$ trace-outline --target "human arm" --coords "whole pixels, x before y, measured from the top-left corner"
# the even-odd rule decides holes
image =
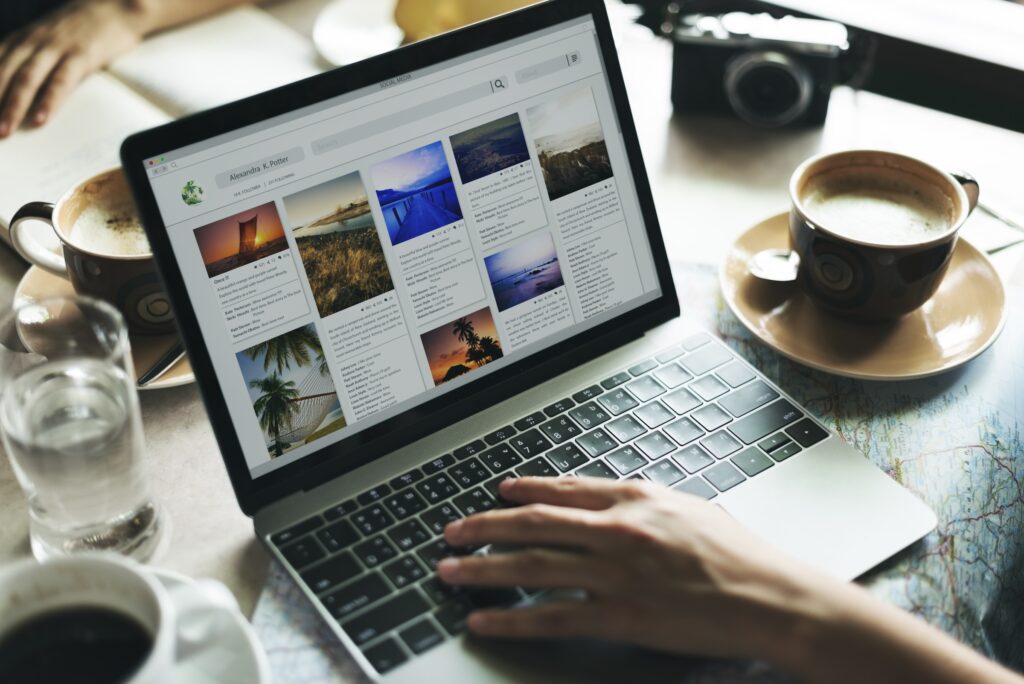
[[[34,23],[7,37],[0,44],[0,138],[8,136],[25,121],[42,126],[82,79],[133,47],[149,34],[239,4],[244,0],[73,0]]]
[[[938,684],[969,681],[996,684],[1024,684],[1024,678],[998,666],[921,621],[877,599],[859,587],[828,577],[769,546],[717,506],[649,484],[610,482],[585,478],[526,478],[502,482],[502,496],[525,506],[480,514],[448,525],[445,537],[453,547],[495,543],[522,548],[507,553],[442,560],[438,567],[441,578],[454,584],[494,586],[536,586],[584,589],[586,599],[556,601],[520,609],[480,611],[469,617],[469,628],[478,634],[497,637],[587,636],[622,641],[674,653],[769,661],[812,682],[844,683],[929,681]]]

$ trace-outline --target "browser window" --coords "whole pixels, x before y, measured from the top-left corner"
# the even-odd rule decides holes
[[[408,74],[145,161],[152,186],[253,478],[257,477],[574,336],[654,300],[662,295],[591,19],[564,24]]]

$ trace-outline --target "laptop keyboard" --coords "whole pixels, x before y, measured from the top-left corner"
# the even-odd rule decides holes
[[[613,479],[640,478],[711,500],[829,436],[825,431],[707,333],[699,333],[670,348],[454,450],[270,536],[270,541],[381,675],[465,631],[465,618],[476,607],[512,606],[528,597],[526,590],[448,587],[435,576],[436,563],[447,556],[484,553],[487,549],[453,548],[442,539],[444,527],[451,521],[502,505],[497,489],[501,481],[510,477],[575,475]]]

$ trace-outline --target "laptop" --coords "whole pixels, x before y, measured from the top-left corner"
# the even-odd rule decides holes
[[[708,332],[689,327],[680,310],[603,2],[550,1],[134,135],[125,141],[120,153],[241,509],[253,518],[255,531],[371,680],[387,682],[479,682],[656,681],[680,673],[681,661],[635,649],[588,642],[494,643],[465,635],[465,617],[474,607],[515,605],[547,598],[516,589],[471,591],[441,584],[433,569],[442,557],[488,550],[449,548],[441,535],[447,522],[501,505],[497,483],[516,476],[640,478],[711,500],[780,548],[841,578],[854,578],[934,529],[934,513]]]

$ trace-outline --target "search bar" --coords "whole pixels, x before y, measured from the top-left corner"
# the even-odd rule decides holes
[[[517,71],[515,75],[518,83],[524,84],[537,79],[577,65],[579,64],[581,59],[579,51],[574,51],[544,61]]]
[[[509,83],[507,76],[500,76],[454,93],[428,101],[398,112],[383,116],[370,122],[312,141],[311,148],[314,155],[320,155],[379,134],[388,132],[400,126],[471,103],[495,93],[504,92],[508,89]]]

